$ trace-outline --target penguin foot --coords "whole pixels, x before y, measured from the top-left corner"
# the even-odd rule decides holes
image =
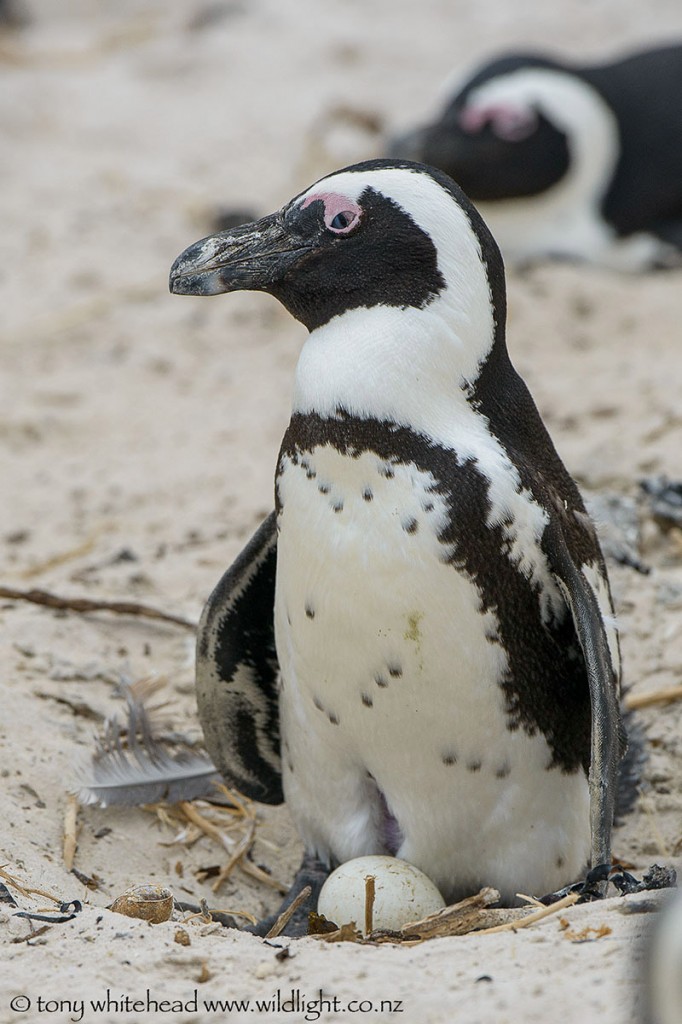
[[[579,903],[605,898],[607,885],[612,883],[622,896],[643,891],[675,887],[677,883],[677,876],[674,868],[654,864],[645,872],[640,880],[626,871],[618,864],[601,864],[590,870],[583,880],[540,898],[540,902],[548,906],[572,893],[577,893],[580,897]]]
[[[662,866],[655,864],[644,872],[641,880],[637,879],[632,875],[618,866],[610,877],[610,880],[622,895],[646,891],[677,887],[677,873],[673,867]]]
[[[310,912],[315,910],[320,891],[331,869],[312,855],[305,852],[301,865],[287,894],[277,912],[259,921],[255,924],[244,927],[235,917],[225,913],[210,910],[202,900],[202,906],[182,901],[175,901],[175,907],[180,910],[198,914],[202,913],[209,914],[211,920],[221,924],[225,927],[247,932],[259,936],[266,937],[276,923],[306,887],[310,887],[311,892],[293,912],[283,928],[276,934],[288,937],[302,937],[308,934],[308,920]]]
[[[308,932],[308,921],[310,912],[316,909],[320,891],[330,872],[331,868],[311,854],[306,852],[289,891],[277,912],[260,921],[255,925],[241,929],[264,938],[305,887],[310,887],[311,892],[307,899],[298,906],[279,934],[290,937],[304,937]]]
[[[589,870],[586,874],[584,879],[539,898],[539,902],[548,906],[562,899],[569,894],[576,893],[580,896],[579,902],[586,902],[604,898],[611,872],[614,870],[612,864],[601,864]]]

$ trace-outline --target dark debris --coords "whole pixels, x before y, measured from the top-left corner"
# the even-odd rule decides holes
[[[82,903],[78,900],[73,900],[60,904],[58,913],[34,913],[26,911],[19,911],[12,916],[26,919],[30,921],[39,921],[51,924],[68,922],[76,917],[82,910]],[[69,908],[73,909],[69,914]]]
[[[648,496],[651,515],[660,527],[667,530],[672,527],[682,528],[682,481],[670,481],[666,475],[661,475],[645,478],[639,482],[640,489]]]
[[[0,903],[4,903],[8,904],[13,907],[19,906],[18,905],[12,894],[5,884],[0,883]]]

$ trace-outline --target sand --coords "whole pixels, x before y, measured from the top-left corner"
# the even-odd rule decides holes
[[[236,0],[214,3],[35,1],[26,28],[0,36],[1,214],[0,546],[4,560],[0,585],[97,599],[138,601],[196,621],[211,588],[272,504],[272,478],[278,445],[288,417],[293,370],[305,332],[270,297],[244,294],[210,301],[169,296],[166,275],[176,254],[207,231],[218,206],[269,212],[326,171],[381,152],[386,133],[406,128],[434,107],[438,88],[452,70],[512,46],[560,47],[569,56],[594,58],[680,34],[682,19],[674,2],[530,3],[362,0]],[[196,744],[201,737],[193,696],[192,635],[188,630],[136,618],[56,612],[20,601],[1,600],[0,863],[23,886],[84,903],[82,913],[31,938],[28,923],[0,902],[0,1022],[155,1022],[353,1020],[495,1024],[509,1022],[626,1024],[641,1019],[643,952],[661,896],[645,894],[575,908],[519,933],[440,939],[407,948],[261,939],[192,920],[183,926],[191,945],[175,941],[181,918],[153,926],[105,909],[128,885],[167,884],[178,899],[263,914],[276,908],[279,893],[236,869],[216,895],[196,872],[224,863],[226,854],[205,836],[188,846],[175,825],[144,809],[80,808],[75,868],[100,882],[92,891],[63,864],[63,824],[77,765],[87,761],[104,717],[123,712],[119,681],[165,677],[170,728]],[[625,502],[638,554],[651,572],[610,565],[621,629],[626,683],[637,695],[682,683],[682,532],[655,523],[638,481],[655,474],[680,478],[682,364],[679,333],[682,272],[625,277],[593,268],[547,265],[509,273],[509,346],[572,473],[588,495]],[[682,702],[639,712],[649,754],[636,809],[615,833],[614,851],[639,874],[654,862],[678,865],[682,841]],[[259,808],[253,859],[286,884],[292,878],[301,850],[284,809]],[[263,999],[270,1008],[210,1009],[210,999]],[[10,885],[20,909],[35,911],[55,904]]]

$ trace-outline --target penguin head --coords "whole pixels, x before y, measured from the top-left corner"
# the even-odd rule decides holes
[[[577,171],[605,186],[612,163],[613,124],[608,109],[599,94],[575,71],[555,61],[535,55],[520,54],[497,59],[478,70],[450,94],[440,115],[433,121],[394,140],[390,148],[394,155],[423,160],[440,168],[453,177],[474,201],[504,200],[541,194]]]
[[[348,311],[378,307],[419,311],[436,304],[446,313],[449,307],[468,313],[472,303],[485,305],[489,318],[491,302],[497,307],[497,324],[504,324],[504,273],[500,253],[483,220],[458,186],[442,172],[424,165],[400,160],[374,160],[348,167],[325,177],[286,204],[282,209],[256,222],[210,236],[191,245],[176,259],[170,274],[170,291],[179,294],[210,295],[237,290],[257,290],[271,293],[311,332]]]

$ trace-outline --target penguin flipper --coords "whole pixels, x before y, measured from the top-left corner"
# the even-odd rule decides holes
[[[247,797],[268,804],[283,803],[280,749],[278,677],[279,670],[274,639],[274,609],[277,538],[276,519],[274,511],[264,521],[233,564],[222,577],[205,606],[198,629],[196,660],[196,683],[198,710],[209,754],[227,781]]]
[[[547,530],[546,539],[552,570],[570,609],[575,629],[583,654],[588,678],[591,708],[591,751],[589,777],[591,844],[591,864],[592,868],[611,862],[611,837],[618,783],[619,764],[626,745],[620,713],[618,692],[619,680],[613,665],[603,616],[596,596],[586,576],[571,555],[559,527]]]

